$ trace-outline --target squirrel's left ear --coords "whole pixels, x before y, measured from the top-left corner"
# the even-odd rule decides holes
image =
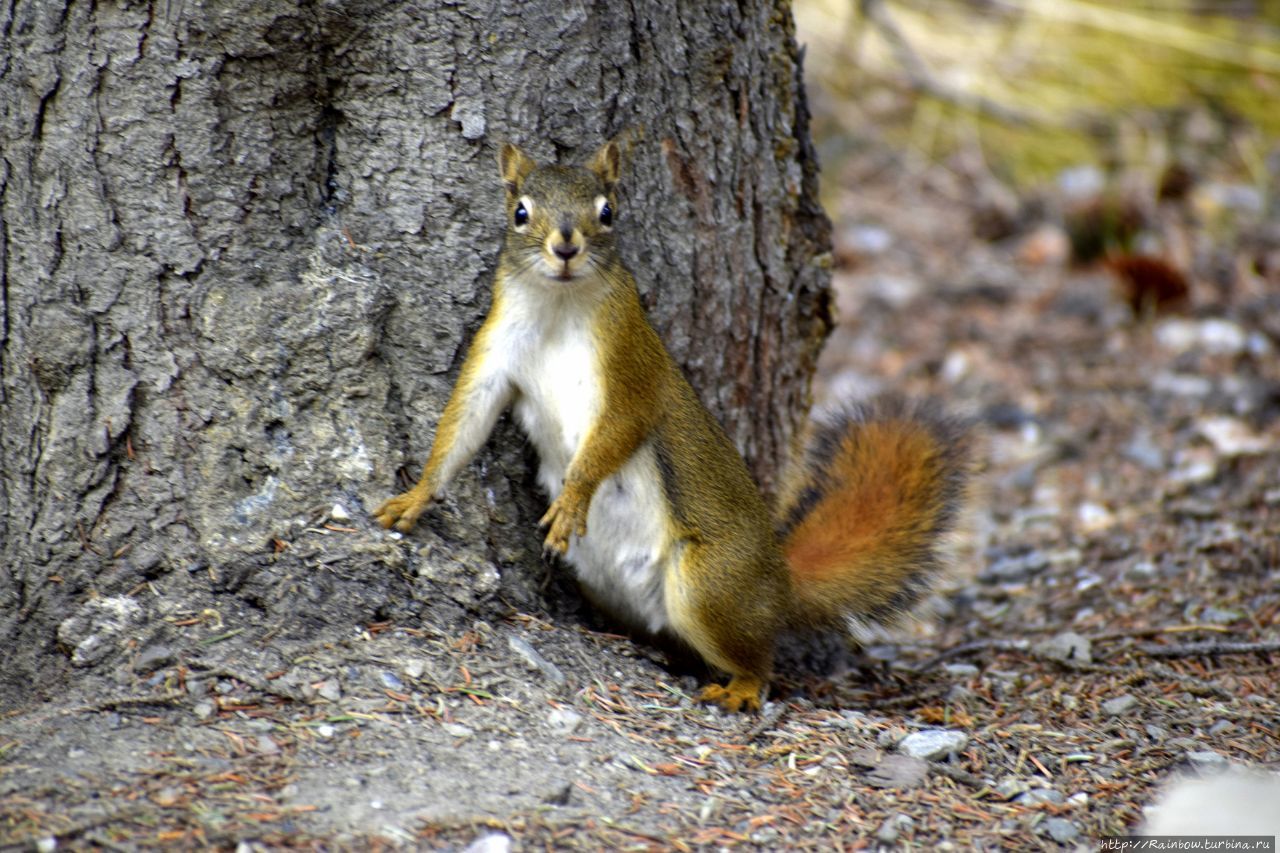
[[[536,163],[515,145],[510,143],[505,143],[500,147],[498,159],[501,177],[509,194],[513,196],[518,194],[520,185],[523,181],[536,167]]]
[[[598,175],[604,184],[610,188],[617,183],[620,174],[621,160],[619,148],[615,141],[609,140],[596,153],[588,166],[591,171]]]

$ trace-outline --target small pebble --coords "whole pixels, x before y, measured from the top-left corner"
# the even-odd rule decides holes
[[[1207,397],[1211,392],[1213,387],[1212,382],[1207,378],[1197,375],[1177,374],[1165,371],[1157,373],[1152,377],[1150,384],[1153,392],[1165,394],[1178,397],[1199,398]]]
[[[342,522],[351,520],[351,516],[344,506],[340,503],[335,503],[330,510],[330,517],[333,521]]]
[[[325,740],[331,739],[335,735],[336,731],[335,727],[326,723],[316,726],[315,732],[318,737]]]
[[[532,645],[522,638],[514,635],[508,635],[508,647],[522,657],[529,666],[542,672],[549,680],[558,685],[566,684],[567,680],[562,671],[553,663],[544,658]]]
[[[1126,574],[1133,579],[1149,579],[1155,577],[1158,571],[1157,566],[1152,561],[1138,561],[1127,569]]]
[[[1051,660],[1066,661],[1088,664],[1092,662],[1090,641],[1086,637],[1074,632],[1063,632],[1038,643],[1033,648],[1036,654]]]
[[[1083,532],[1098,532],[1113,526],[1115,522],[1114,514],[1104,506],[1095,502],[1086,501],[1077,506],[1076,513],[1076,518]]]
[[[473,730],[465,725],[454,723],[443,723],[442,727],[449,735],[459,738],[465,738],[469,737],[473,734]]]
[[[1202,419],[1197,425],[1199,431],[1213,446],[1220,455],[1227,457],[1234,457],[1267,453],[1272,447],[1271,442],[1251,429],[1243,422],[1235,418],[1218,416]]]
[[[1164,469],[1167,463],[1163,451],[1152,443],[1149,434],[1134,438],[1123,450],[1124,457],[1150,471],[1160,471]]]
[[[406,688],[401,680],[392,671],[382,671],[380,674],[380,679],[383,686],[388,689],[395,691],[402,691]]]
[[[1174,468],[1166,476],[1167,482],[1172,486],[1185,488],[1210,481],[1218,475],[1218,462],[1212,451],[1207,448],[1197,448],[1178,455]]]
[[[1006,556],[996,559],[980,570],[978,580],[989,583],[1006,582],[1021,580],[1040,572],[1049,566],[1050,560],[1043,551],[1033,550],[1026,553],[1014,556]]]
[[[1044,825],[1051,838],[1058,843],[1065,844],[1072,842],[1079,837],[1079,829],[1069,820],[1058,817],[1053,817],[1045,820]]]
[[[1064,169],[1057,177],[1057,186],[1062,193],[1073,201],[1088,199],[1102,192],[1106,184],[1107,178],[1100,169],[1092,165],[1080,165]]]
[[[340,685],[336,679],[327,679],[316,686],[317,694],[322,698],[328,701],[336,701],[341,698],[342,693]]]
[[[841,232],[844,241],[853,251],[863,255],[878,255],[888,250],[892,243],[892,234],[882,227],[874,225],[852,225]]]
[[[1245,617],[1240,611],[1209,606],[1204,608],[1200,613],[1200,621],[1211,624],[1225,625],[1233,623]]]
[[[1211,354],[1228,355],[1240,355],[1248,345],[1248,335],[1242,327],[1230,321],[1214,318],[1199,321],[1179,319],[1165,320],[1155,328],[1155,338],[1161,347],[1175,353],[1181,353],[1199,349]]]
[[[48,836],[43,838],[38,839],[35,844],[36,850],[40,853],[51,853],[56,849],[58,845],[56,837],[52,836]]]
[[[198,719],[205,720],[210,718],[216,713],[216,706],[211,700],[203,700],[196,703],[193,709],[194,714]]]
[[[950,675],[957,678],[966,678],[978,675],[980,671],[978,667],[972,664],[960,663],[954,663],[944,665],[944,670]]]
[[[162,644],[146,647],[138,657],[134,665],[135,672],[142,673],[149,673],[173,663],[176,659],[176,654],[170,647]]]
[[[512,840],[508,835],[501,833],[489,833],[478,838],[465,848],[464,853],[509,853],[512,845]]]
[[[1028,791],[1016,797],[1015,802],[1021,805],[1032,806],[1046,804],[1059,805],[1065,803],[1066,798],[1062,793],[1050,788],[1036,788]]]
[[[870,275],[865,282],[866,293],[893,308],[904,308],[924,293],[925,285],[921,279],[911,276],[887,274]]]
[[[886,844],[891,844],[897,841],[902,832],[909,831],[916,824],[910,816],[900,813],[896,813],[887,818],[882,824],[876,834],[877,839]]]
[[[548,721],[553,730],[559,734],[567,736],[574,733],[580,726],[583,720],[583,716],[572,709],[562,707],[553,709],[548,716]]]
[[[1243,328],[1231,321],[1215,318],[1202,320],[1199,326],[1198,335],[1200,345],[1209,353],[1227,355],[1238,355],[1244,351],[1248,344],[1248,336]]]
[[[1125,694],[1105,701],[1101,705],[1101,709],[1106,716],[1120,716],[1130,711],[1138,705],[1138,700],[1130,694]]]
[[[1025,793],[1030,790],[1030,785],[1026,780],[1015,777],[1007,777],[1000,782],[994,789],[996,793],[1006,800],[1008,800]]]
[[[959,731],[938,729],[927,729],[910,734],[898,743],[899,750],[910,756],[927,760],[937,760],[962,750],[968,743],[968,736]]]

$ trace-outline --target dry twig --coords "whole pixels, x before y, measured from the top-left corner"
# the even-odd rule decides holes
[[[986,639],[974,641],[947,649],[913,668],[918,672],[922,672],[950,659],[988,650],[1021,652],[1029,649],[1029,642],[1025,640]]]
[[[1141,647],[1141,651],[1152,657],[1188,657],[1264,653],[1280,651],[1280,641],[1242,642],[1227,642],[1207,641],[1198,643],[1174,645],[1170,646],[1150,644]]]

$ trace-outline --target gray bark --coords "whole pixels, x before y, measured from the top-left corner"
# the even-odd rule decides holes
[[[0,633],[8,685],[28,684],[33,674],[110,661],[127,645],[183,636],[182,624],[215,617],[260,637],[395,620],[540,606],[537,511],[522,440],[506,421],[442,506],[403,541],[370,526],[366,509],[399,488],[398,469],[416,477],[470,334],[484,314],[502,226],[493,152],[512,139],[541,159],[582,160],[605,138],[625,132],[634,142],[621,193],[619,238],[658,330],[765,484],[806,401],[808,377],[826,329],[827,223],[816,203],[815,171],[788,4],[758,0],[737,3],[419,2],[50,2],[0,3]],[[342,504],[352,519],[334,523],[332,505]]]

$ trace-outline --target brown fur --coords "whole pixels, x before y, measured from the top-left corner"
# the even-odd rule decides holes
[[[783,548],[790,569],[796,605],[793,622],[823,626],[849,619],[883,621],[904,612],[921,597],[941,565],[937,546],[952,525],[967,475],[967,441],[963,424],[940,415],[934,408],[886,397],[865,405],[841,409],[809,429],[804,449],[786,474],[778,514]]]

